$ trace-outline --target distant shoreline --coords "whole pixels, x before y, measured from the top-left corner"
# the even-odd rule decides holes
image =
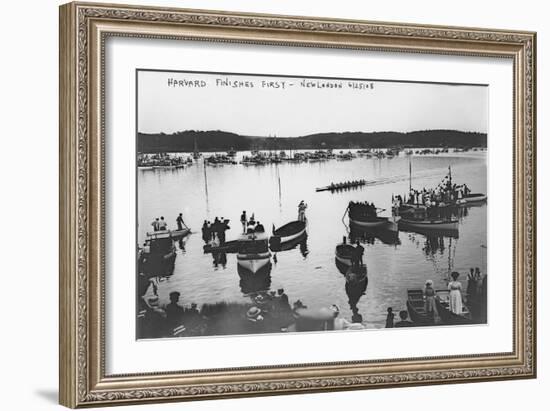
[[[158,133],[154,134],[138,133],[137,138],[137,151],[141,153],[180,152],[192,152],[196,150],[202,152],[217,152],[233,150],[237,151],[296,150],[321,150],[331,149],[335,150],[384,148],[397,147],[405,148],[446,147],[450,148],[487,147],[487,134],[483,133],[452,130],[428,130],[403,133],[397,132],[367,132],[321,133],[296,137],[269,137],[243,136],[238,134],[216,130],[208,131],[198,131],[188,130],[170,134]]]

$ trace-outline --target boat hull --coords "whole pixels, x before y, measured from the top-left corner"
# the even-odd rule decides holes
[[[363,221],[357,220],[350,218],[350,222],[360,227],[370,229],[376,228],[380,228],[386,225],[389,219],[381,217],[375,220],[367,221]]]
[[[239,266],[247,270],[251,273],[255,274],[268,264],[270,263],[271,252],[255,254],[237,254],[237,262]]]
[[[461,204],[478,203],[487,201],[487,195],[483,194],[471,194],[462,198],[460,201]]]
[[[272,236],[270,237],[269,242],[270,246],[280,246],[286,243],[293,241],[302,237],[307,234],[307,226],[305,222],[299,221],[295,221],[284,226],[274,231]],[[281,234],[281,229],[282,229],[291,224],[296,225],[296,229],[289,233]]]
[[[398,225],[400,229],[417,229],[427,231],[453,231],[458,230],[458,220],[452,220],[448,221],[442,220],[411,220],[403,218],[398,221]]]

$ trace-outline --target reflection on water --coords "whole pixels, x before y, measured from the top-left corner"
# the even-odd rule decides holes
[[[164,216],[172,229],[176,227],[175,219],[181,211],[193,233],[177,244],[172,274],[164,278],[140,281],[140,290],[146,289],[146,299],[154,295],[151,284],[155,282],[159,307],[170,303],[169,294],[174,291],[180,292],[179,304],[188,310],[193,304],[213,310],[219,304],[224,304],[242,315],[253,302],[254,295],[263,294],[270,296],[270,292],[283,288],[292,305],[297,300],[313,309],[337,305],[340,310],[339,316],[353,322],[361,322],[368,328],[384,328],[387,306],[397,311],[406,308],[407,288],[422,288],[427,279],[432,279],[436,289],[446,288],[450,270],[459,272],[465,289],[469,267],[478,267],[486,274],[486,205],[456,208],[459,225],[458,232],[440,232],[436,233],[367,231],[351,226],[344,215],[349,201],[368,201],[385,210],[381,215],[390,216],[392,194],[405,194],[408,190],[409,159],[403,155],[393,158],[355,158],[350,161],[330,161],[314,163],[286,163],[258,166],[228,165],[207,167],[200,161],[184,168],[169,170],[138,170],[138,244],[143,244],[153,218]],[[270,235],[272,226],[278,227],[297,219],[297,205],[302,199],[307,203],[308,235],[278,248],[271,248],[271,261],[261,272],[251,275],[240,270],[235,252],[205,253],[201,229],[204,220],[214,221],[215,217],[230,220],[225,241],[237,240],[242,230],[239,218],[243,210],[261,222]],[[472,191],[486,193],[486,151],[434,156],[412,156],[413,188],[436,187],[451,164],[454,182],[468,184]],[[350,280],[335,263],[334,249],[343,237],[354,243],[358,240],[365,248],[364,258],[368,268],[368,278]],[[353,190],[333,192],[316,192],[314,188],[327,186],[332,182],[357,180],[365,179],[369,183]],[[233,332],[224,326],[220,333],[240,333],[241,325],[236,325]],[[286,327],[286,318],[270,331]]]

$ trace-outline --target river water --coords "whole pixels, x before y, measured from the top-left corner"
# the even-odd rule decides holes
[[[288,251],[278,252],[270,273],[270,290],[285,289],[291,303],[299,299],[309,307],[326,307],[336,303],[340,309],[340,315],[350,321],[352,316],[345,278],[337,269],[334,259],[335,246],[348,234],[348,219],[343,217],[349,201],[368,201],[385,210],[381,215],[390,215],[392,194],[406,194],[409,186],[409,160],[412,168],[412,187],[418,189],[435,187],[444,177],[451,165],[453,182],[468,185],[473,192],[487,193],[486,150],[434,155],[400,155],[393,158],[356,158],[350,161],[329,160],[325,162],[250,166],[241,165],[205,166],[202,160],[184,168],[171,170],[138,170],[138,220],[137,241],[142,244],[154,218],[164,216],[171,228],[176,228],[176,216],[182,211],[186,223],[194,232],[178,250],[173,276],[158,280],[158,293],[161,305],[169,303],[168,293],[179,290],[181,305],[227,302],[249,302],[247,284],[243,284],[237,270],[236,254],[228,254],[226,264],[215,264],[212,255],[203,253],[203,242],[200,229],[204,219],[213,221],[216,216],[230,219],[230,229],[226,234],[226,240],[236,239],[241,231],[239,219],[241,212],[253,213],[270,233],[273,224],[277,227],[297,218],[297,205],[303,199],[307,204],[308,234],[307,243]],[[470,267],[480,267],[482,273],[486,273],[487,212],[486,205],[464,208],[460,221],[458,238],[432,236],[400,231],[396,240],[369,236],[365,249],[364,259],[368,268],[368,287],[357,303],[358,311],[368,329],[384,327],[387,307],[392,307],[395,312],[406,308],[407,288],[422,288],[426,280],[432,279],[436,288],[446,288],[449,270],[458,271],[465,290],[467,271]],[[316,192],[315,188],[338,182],[363,178],[372,184],[350,191],[335,192]],[[238,160],[249,153],[237,153]]]

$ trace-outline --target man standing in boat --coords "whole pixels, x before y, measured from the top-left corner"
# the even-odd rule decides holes
[[[179,215],[176,220],[177,224],[178,230],[183,230],[184,227],[188,228],[187,227],[184,222],[183,220],[182,213],[179,213]]]
[[[304,222],[306,221],[305,212],[307,205],[302,199],[298,206],[298,220]]]
[[[159,231],[159,227],[160,223],[159,218],[156,218],[151,224],[153,228],[154,232]]]
[[[241,215],[240,220],[242,225],[243,233],[246,233],[247,224],[247,220],[246,211],[243,210],[242,214]]]

